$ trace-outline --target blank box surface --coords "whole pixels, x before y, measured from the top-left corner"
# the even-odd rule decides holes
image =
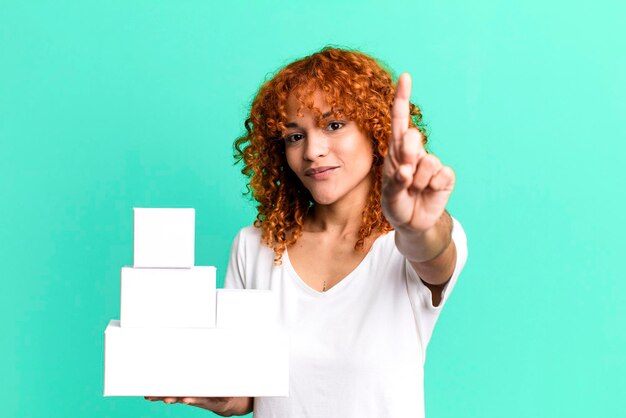
[[[216,309],[216,268],[211,266],[199,267],[187,269],[156,269],[124,267],[121,271],[121,290],[120,319],[122,327],[215,327]]]
[[[271,330],[229,329],[121,328],[118,321],[111,321],[105,332],[105,373],[104,396],[288,396],[289,386],[289,344],[287,335],[282,329],[276,328]]]
[[[278,305],[278,300],[274,291],[269,290],[247,289],[217,289],[217,321],[216,326],[220,328],[255,328],[262,327],[279,326]]]
[[[134,267],[159,268],[191,268],[194,264],[195,216],[195,209],[191,208],[134,208],[134,252],[133,263]]]

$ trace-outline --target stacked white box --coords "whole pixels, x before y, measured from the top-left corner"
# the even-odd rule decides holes
[[[136,208],[134,212],[135,224],[134,267],[123,267],[121,275],[121,321],[111,321],[105,331],[105,396],[288,396],[289,357],[287,336],[278,319],[278,303],[273,292],[257,290],[219,290],[221,297],[217,296],[215,267],[193,267],[195,210],[191,209],[166,209]],[[220,327],[216,329],[216,317],[221,316]],[[262,348],[252,343],[263,340]],[[220,310],[220,300],[224,303]]]
[[[278,304],[275,293],[269,290],[222,289],[217,289],[217,328],[248,328],[257,329],[265,327],[278,323]]]
[[[288,396],[288,342],[285,334],[276,329],[232,329],[170,328],[166,329],[148,328],[122,329],[117,321],[111,321],[105,332],[106,355],[104,396]]]
[[[134,248],[133,267],[138,268],[189,268],[194,266],[195,222],[195,210],[191,208],[172,209],[164,208],[134,208]]]
[[[216,309],[216,267],[208,266],[185,269],[171,269],[122,268],[121,277],[121,303],[120,322],[122,327],[198,327],[211,328],[215,327]]]

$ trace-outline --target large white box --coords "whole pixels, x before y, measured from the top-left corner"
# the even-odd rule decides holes
[[[191,268],[194,264],[195,214],[195,209],[191,208],[134,208],[134,251],[133,266],[139,268],[143,267],[150,268]]]
[[[289,360],[288,337],[281,327],[258,330],[247,329],[155,328],[121,328],[118,321],[111,321],[105,331],[105,369],[104,396],[288,396],[289,386]]]
[[[220,328],[259,328],[275,326],[279,325],[279,321],[278,300],[275,292],[270,290],[248,289],[217,289],[217,313],[216,326]]]
[[[216,324],[216,268],[211,266],[201,266],[188,269],[164,269],[123,267],[121,271],[121,288],[120,321],[122,327],[198,327],[213,328]]]

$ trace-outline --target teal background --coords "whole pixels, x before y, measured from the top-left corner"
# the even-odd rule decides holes
[[[434,333],[426,365],[426,406],[428,418],[467,417],[618,417],[625,413],[626,276],[619,268],[624,256],[624,209],[626,32],[623,1],[476,1],[242,2],[174,1],[0,1],[0,259],[2,336],[0,345],[1,417],[208,417],[211,413],[185,406],[146,402],[139,398],[103,398],[103,330],[110,319],[119,317],[119,269],[132,263],[132,207],[196,207],[196,265],[216,265],[221,286],[232,239],[239,228],[252,223],[255,207],[241,195],[245,183],[231,157],[233,140],[242,133],[247,107],[266,76],[291,61],[330,44],[358,48],[386,62],[398,74],[407,70],[413,77],[413,100],[421,106],[431,134],[431,150],[456,170],[458,181],[448,209],[463,224],[469,239],[469,261]]]

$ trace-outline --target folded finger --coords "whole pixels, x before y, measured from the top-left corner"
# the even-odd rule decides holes
[[[438,191],[447,190],[451,191],[454,187],[455,181],[456,180],[454,171],[449,166],[443,166],[432,178],[428,186],[432,189]]]
[[[435,156],[431,154],[426,154],[420,161],[418,165],[412,181],[411,189],[415,191],[419,191],[423,190],[427,187],[430,182],[432,177],[439,169],[442,165],[439,159]]]
[[[392,175],[384,179],[383,188],[383,193],[386,198],[393,201],[397,195],[406,189],[411,183],[413,176],[413,169],[411,165],[406,164],[404,165],[400,165],[392,174]]]
[[[178,399],[179,398],[173,397],[165,397],[164,399],[163,397],[163,402],[167,404],[173,404],[177,403]]]

